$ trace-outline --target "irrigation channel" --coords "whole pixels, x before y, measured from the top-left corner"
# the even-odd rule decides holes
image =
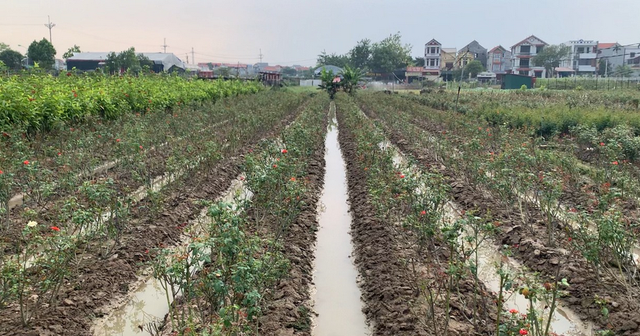
[[[500,278],[497,271],[496,265],[502,262],[509,273],[515,274],[519,274],[524,271],[523,266],[514,259],[509,257],[505,258],[500,252],[497,246],[489,241],[485,243],[477,245],[478,257],[478,270],[477,275],[479,280],[492,292],[497,293],[500,289]],[[553,333],[560,335],[574,336],[591,335],[593,327],[591,323],[583,323],[576,313],[560,303],[556,308],[550,326]],[[398,168],[407,167],[415,172],[419,174],[419,168],[411,164],[396,146],[387,140],[377,145],[383,150],[389,150],[393,155],[393,159],[394,165]],[[529,302],[524,296],[514,292],[504,298],[504,307],[507,309],[515,309],[521,312],[525,312],[528,310]],[[445,213],[444,220],[451,222],[461,219],[461,212],[456,204],[450,201],[445,204]],[[473,233],[465,231],[465,235],[460,237],[461,243],[468,244],[465,238]],[[539,302],[539,307],[534,307],[540,311],[545,310],[544,302]],[[419,189],[415,192],[421,192]]]
[[[313,294],[314,308],[317,315],[314,321],[313,336],[330,336],[347,335],[351,336],[370,335],[370,330],[367,325],[362,309],[361,293],[357,283],[358,272],[351,257],[353,250],[350,233],[351,217],[349,210],[345,162],[338,141],[338,127],[335,115],[335,104],[331,101],[330,112],[330,121],[325,142],[325,149],[326,173],[324,181],[324,187],[318,211],[319,215],[319,229],[317,233],[317,243],[315,255],[315,265],[313,276],[315,290]]]
[[[139,280],[132,287],[134,288],[126,298],[120,302],[114,304],[114,308],[109,315],[97,321],[93,328],[93,334],[97,336],[109,336],[113,335],[126,336],[137,336],[150,334],[144,329],[149,325],[162,321],[169,310],[169,304],[173,299],[168,297],[161,281],[150,275],[151,270],[147,270]],[[253,195],[245,186],[243,175],[239,175],[232,183],[226,192],[216,200],[234,204],[242,200],[250,199]],[[191,235],[183,237],[181,246],[185,246],[191,243],[193,237],[197,237],[203,223],[207,220],[208,207],[205,207],[189,227],[193,228]]]

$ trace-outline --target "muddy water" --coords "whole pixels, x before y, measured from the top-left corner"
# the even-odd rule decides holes
[[[495,245],[490,242],[478,245],[478,278],[491,292],[498,293],[500,289],[500,280],[497,270],[497,265],[502,261],[509,273],[514,274],[518,274],[524,267],[512,258],[504,258]],[[551,331],[561,335],[571,336],[586,335],[591,335],[593,326],[582,322],[576,313],[559,303],[552,318],[550,326]],[[420,171],[416,167],[409,166],[408,161],[396,147],[388,141],[384,141],[378,145],[382,150],[388,150],[392,152],[394,165],[398,167],[404,167],[416,172]],[[524,313],[528,310],[529,302],[525,297],[517,293],[505,296],[505,310],[516,309],[520,312]],[[448,202],[445,208],[445,221],[454,221],[460,218],[460,212],[454,203]],[[538,311],[542,311],[546,308],[541,301],[539,306],[534,308]],[[460,239],[461,243],[466,243],[465,237],[461,235]]]
[[[148,324],[162,320],[169,311],[169,303],[162,282],[145,274],[136,284],[130,294],[122,301],[114,304],[115,308],[104,318],[98,320],[93,329],[94,335],[101,336],[119,335],[120,336],[149,335],[148,331],[143,331],[141,327],[145,328]],[[227,192],[216,200],[233,203],[237,200],[251,199],[252,193],[245,186],[243,177],[234,180]],[[201,227],[206,222],[208,209],[204,208],[197,219],[190,223],[194,231],[192,236],[198,236],[197,232],[203,232]],[[189,244],[191,239],[184,237],[182,246]]]
[[[324,190],[320,200],[319,219],[320,228],[317,234],[317,248],[315,256],[315,267],[313,275],[316,290],[313,296],[315,312],[319,315],[315,318],[312,334],[316,336],[357,336],[370,334],[362,311],[363,305],[360,298],[361,294],[356,281],[358,273],[351,257],[353,249],[349,232],[351,223],[351,217],[349,213],[345,164],[338,142],[338,132],[335,118],[329,126],[325,144],[326,173],[324,183]]]

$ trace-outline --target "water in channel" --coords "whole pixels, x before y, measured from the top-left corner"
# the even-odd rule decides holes
[[[313,275],[315,287],[314,300],[314,310],[318,314],[315,320],[312,335],[317,336],[357,336],[370,334],[362,309],[361,293],[356,281],[358,273],[351,256],[353,249],[349,232],[351,223],[347,191],[346,169],[338,141],[338,131],[335,116],[332,117],[325,143],[326,174],[324,181],[324,189],[321,198],[319,213],[319,223],[320,227],[317,233],[317,247],[315,257],[315,267]],[[332,102],[331,113],[335,113],[335,106]]]

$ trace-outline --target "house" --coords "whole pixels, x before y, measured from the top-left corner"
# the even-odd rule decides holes
[[[573,70],[575,74],[582,75],[595,74],[597,70],[597,57],[598,41],[592,40],[584,40],[582,39],[578,40],[572,40],[561,44],[570,47],[570,51],[569,56],[562,60],[559,67],[562,68]]]
[[[526,75],[540,78],[541,77],[546,77],[546,71],[544,67],[539,67],[533,66],[532,59],[535,56],[545,48],[548,44],[537,37],[532,35],[515,44],[511,48],[511,52],[513,56],[513,62],[512,66],[513,72],[522,75]]]
[[[435,76],[440,76],[441,58],[441,44],[437,40],[433,39],[425,44],[425,63],[424,67],[428,75]]]
[[[75,69],[85,71],[92,71],[105,66],[109,52],[86,52],[84,53],[76,53],[71,57],[67,59],[67,70]],[[171,72],[176,71],[183,72],[185,69],[185,65],[178,57],[171,53],[140,53],[151,61],[153,65],[151,70],[155,72]]]
[[[597,58],[605,60],[614,70],[619,66],[625,64],[631,67],[636,73],[640,72],[640,65],[638,59],[640,55],[640,43],[638,43],[623,45],[616,43],[608,48],[599,49]]]
[[[405,73],[405,77],[408,83],[411,83],[416,80],[422,80],[427,76],[427,72],[425,68],[421,67],[407,67]]]
[[[460,53],[465,53],[472,56],[474,60],[478,60],[482,64],[485,69],[487,68],[487,49],[482,46],[475,40],[460,49]]]
[[[464,51],[461,49],[458,53],[456,57],[456,60],[454,64],[454,68],[457,69],[462,69],[467,66],[470,62],[474,60],[474,54],[468,51]]]
[[[441,64],[440,69],[444,71],[447,70],[452,70],[456,61],[457,52],[457,48],[441,48]]]
[[[490,50],[487,55],[487,71],[491,72],[496,74],[496,79],[501,80],[504,75],[511,72],[512,68],[512,53],[505,48],[499,45]]]

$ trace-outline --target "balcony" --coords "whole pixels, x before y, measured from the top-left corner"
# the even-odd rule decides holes
[[[596,59],[597,55],[596,53],[580,53],[579,55],[579,59]]]
[[[581,72],[594,72],[596,71],[596,67],[588,65],[579,65],[578,67],[578,71]]]

